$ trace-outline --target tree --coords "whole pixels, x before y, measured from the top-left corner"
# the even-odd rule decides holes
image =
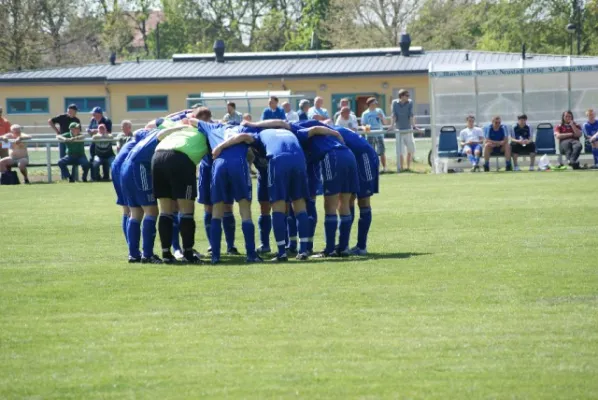
[[[2,0],[0,3],[0,20],[3,21],[2,32],[0,36],[0,68],[12,68],[16,69],[36,67],[39,63],[40,57],[40,51],[42,50],[38,16],[39,10],[39,3],[35,0]]]

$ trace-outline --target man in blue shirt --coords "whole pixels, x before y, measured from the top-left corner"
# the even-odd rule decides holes
[[[279,100],[276,96],[271,96],[269,100],[269,107],[265,108],[262,114],[261,120],[273,120],[278,119],[285,120],[286,116],[284,110],[278,106]]]
[[[309,100],[305,99],[304,99],[299,102],[299,112],[298,110],[299,121],[306,121],[309,119],[308,114],[310,106]]]
[[[535,144],[533,141],[532,129],[527,124],[527,116],[523,114],[518,116],[518,123],[513,126],[513,135],[511,141],[511,150],[513,161],[513,167],[514,171],[520,171],[518,164],[518,155],[530,155],[530,165],[529,170],[532,171],[534,170],[536,150]]]
[[[242,229],[245,240],[247,263],[263,262],[261,258],[257,255],[255,247],[255,228],[252,220],[251,211],[252,189],[251,176],[247,159],[249,145],[237,137],[248,129],[244,127],[199,121],[198,126],[199,130],[207,135],[212,151],[213,160],[212,169],[210,199],[212,203],[212,218],[210,228],[210,237],[212,249],[211,255],[212,265],[220,262],[220,246],[222,235],[222,221],[225,211],[225,204],[231,209],[234,202],[238,203],[242,221]]]
[[[490,158],[494,150],[495,149],[499,149],[500,153],[504,154],[505,157],[506,171],[512,171],[511,160],[511,149],[509,145],[508,138],[509,137],[508,128],[502,124],[500,116],[494,116],[491,123],[484,128],[485,143],[484,144],[484,157],[485,161],[484,166],[484,171],[489,173]]]
[[[362,113],[361,122],[362,126],[369,126],[370,130],[375,131],[379,131],[384,129],[384,124],[386,121],[386,117],[383,110],[378,107],[379,104],[376,98],[372,97],[367,99],[368,109]],[[386,173],[386,162],[384,138],[384,134],[367,134],[367,142],[375,149],[380,159],[382,166],[382,173]]]
[[[591,145],[594,162],[594,169],[598,168],[598,120],[596,120],[596,112],[592,109],[586,110],[586,113],[588,120],[583,126],[583,131],[586,138],[586,146]]]
[[[316,97],[314,100],[314,106],[309,109],[308,114],[308,119],[324,122],[331,119],[330,118],[329,114],[326,108],[322,108],[324,101],[322,97]]]

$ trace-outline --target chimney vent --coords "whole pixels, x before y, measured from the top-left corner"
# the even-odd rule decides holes
[[[216,62],[222,63],[224,62],[225,44],[223,40],[216,40],[214,43],[213,49],[215,54],[216,60]]]
[[[401,51],[401,55],[407,57],[411,56],[410,55],[410,51],[411,39],[409,34],[407,33],[402,33],[400,39],[399,44]]]

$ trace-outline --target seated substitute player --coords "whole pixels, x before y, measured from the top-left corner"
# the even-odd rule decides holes
[[[559,140],[560,153],[565,155],[570,165],[573,169],[579,169],[579,158],[582,148],[580,140],[582,133],[582,128],[574,121],[574,117],[571,111],[562,112],[561,123],[554,128],[554,137]]]
[[[531,127],[527,123],[527,116],[523,114],[518,116],[518,123],[513,126],[513,136],[511,140],[511,151],[513,160],[513,164],[514,171],[520,171],[518,163],[518,155],[530,155],[530,163],[529,170],[534,171],[536,148],[533,138]]]
[[[169,135],[186,127],[182,125],[162,130],[158,128],[152,130],[132,148],[121,167],[120,175],[122,191],[127,205],[130,211],[130,217],[127,224],[127,241],[129,249],[129,263],[137,262],[159,264],[163,261],[153,253],[158,213],[157,202],[153,195],[151,167],[152,158],[159,143]],[[141,237],[143,237],[143,253],[139,253],[139,245]],[[174,259],[167,259],[166,262],[170,262]]]
[[[323,130],[317,121],[309,121],[297,124],[274,120],[262,122],[254,125],[261,128],[279,128],[291,130],[297,137],[305,151],[306,157],[313,163],[321,162],[324,181],[323,185],[325,200],[325,226],[326,248],[316,257],[349,256],[348,247],[352,222],[350,207],[351,197],[359,191],[359,184],[355,156],[343,143],[343,139],[339,132],[329,129]],[[337,228],[340,232],[339,239],[339,252],[336,251],[336,236]],[[337,212],[340,214],[340,225]]]
[[[198,167],[197,186],[197,203],[204,205],[204,227],[209,245],[208,248],[208,254],[212,251],[212,242],[210,237],[211,227],[211,223],[213,216],[213,207],[211,199],[211,188],[213,159],[210,148],[204,157],[203,157]],[[240,254],[234,244],[235,239],[236,223],[232,208],[232,204],[225,204],[222,220],[222,224],[227,245],[227,255],[238,255]],[[208,123],[212,122],[212,112],[206,107],[194,107],[189,116],[203,122]],[[211,141],[208,140],[208,145],[213,141],[215,146],[224,140],[222,137],[215,136],[223,133],[219,131],[211,132]],[[205,136],[209,139],[210,136]]]
[[[475,118],[473,115],[469,115],[466,119],[467,127],[461,131],[459,137],[463,153],[467,154],[468,159],[472,165],[471,173],[479,170],[479,163],[482,152],[482,144],[484,140],[484,133],[481,128],[474,126]]]
[[[206,136],[194,127],[188,127],[173,133],[160,142],[152,159],[153,192],[160,205],[160,213],[158,227],[162,249],[162,258],[171,261],[175,259],[170,250],[173,234],[173,217],[174,209],[172,205],[172,200],[176,200],[180,216],[180,230],[183,247],[184,261],[191,263],[201,263],[199,256],[194,250],[195,238],[194,203],[197,196],[196,177],[197,166],[208,151]],[[199,122],[195,119],[189,119],[193,125]]]
[[[299,253],[296,258],[302,260],[307,259],[307,243],[309,228],[309,221],[306,209],[305,199],[308,195],[305,156],[296,136],[288,130],[280,129],[264,129],[258,134],[244,133],[237,136],[222,146],[237,143],[242,141],[253,144],[257,152],[268,159],[268,193],[273,212],[272,217],[273,228],[278,251],[273,261],[282,262],[289,261],[286,249],[286,228],[287,220],[286,215],[287,201],[291,201],[297,223],[297,229],[299,233]]]
[[[586,145],[590,144],[594,160],[594,169],[598,168],[598,120],[596,120],[596,112],[592,109],[590,109],[585,112],[588,120],[583,126],[583,131],[586,137]]]
[[[222,234],[222,221],[225,211],[225,204],[231,210],[234,201],[238,202],[242,221],[242,229],[245,240],[247,263],[263,262],[261,258],[257,255],[255,247],[255,227],[252,220],[251,211],[252,188],[249,164],[247,160],[248,150],[248,144],[242,141],[236,141],[235,137],[249,128],[198,121],[198,129],[206,135],[211,146],[214,160],[212,167],[211,188],[210,198],[213,205],[210,235],[212,245],[211,260],[213,265],[219,263],[221,254],[220,249]],[[223,142],[217,138],[225,138]]]
[[[484,130],[485,141],[484,146],[484,171],[489,173],[490,167],[490,158],[495,148],[499,148],[505,157],[506,171],[512,171],[511,160],[511,151],[508,140],[509,135],[507,127],[502,124],[500,116],[494,116],[491,124],[487,125]]]

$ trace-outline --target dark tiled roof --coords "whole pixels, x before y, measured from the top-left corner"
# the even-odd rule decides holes
[[[0,83],[39,82],[104,82],[161,80],[165,81],[194,80],[250,79],[337,76],[353,76],[395,74],[428,73],[429,64],[457,64],[475,60],[484,64],[519,61],[520,53],[501,53],[458,50],[426,51],[414,47],[411,57],[401,56],[398,48],[384,49],[262,53],[226,53],[224,63],[216,63],[214,54],[184,55],[175,55],[172,60],[155,60],[136,62],[126,62],[115,65],[108,64],[57,68],[15,72],[0,74]],[[565,56],[551,55],[528,55],[534,60],[563,60]]]

